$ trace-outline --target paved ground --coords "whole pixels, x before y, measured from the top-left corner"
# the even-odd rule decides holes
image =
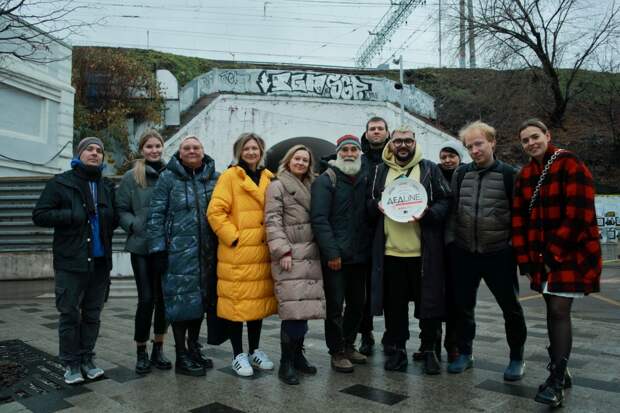
[[[522,298],[529,330],[526,351],[527,373],[522,382],[514,384],[503,383],[501,373],[507,361],[501,314],[485,286],[481,288],[477,314],[478,332],[475,347],[476,367],[460,375],[450,375],[444,372],[440,376],[430,377],[422,375],[419,364],[411,362],[406,373],[386,372],[382,369],[383,355],[377,354],[371,358],[369,365],[357,367],[353,374],[348,375],[331,372],[323,338],[322,322],[312,322],[307,342],[307,357],[320,368],[316,377],[304,377],[300,386],[286,386],[279,381],[275,372],[260,374],[251,379],[236,378],[230,367],[230,349],[228,343],[218,347],[206,347],[216,366],[203,378],[178,377],[171,371],[156,371],[142,378],[134,374],[135,352],[132,339],[135,298],[119,298],[132,289],[132,280],[116,281],[114,293],[104,310],[101,334],[97,348],[99,365],[107,370],[105,379],[68,388],[60,382],[54,356],[57,351],[56,313],[51,298],[47,298],[53,290],[51,281],[0,283],[0,342],[0,353],[8,348],[7,340],[17,339],[34,348],[12,361],[34,367],[39,372],[17,394],[17,401],[0,403],[0,412],[94,412],[216,412],[293,411],[302,412],[331,411],[484,412],[489,411],[532,412],[549,410],[532,400],[537,386],[546,376],[546,331],[543,301],[522,284]],[[605,266],[603,293],[576,302],[574,308],[574,347],[570,367],[573,372],[575,385],[567,394],[565,412],[617,412],[620,401],[620,264],[612,263]],[[279,320],[272,316],[264,325],[262,347],[276,360],[279,353]],[[374,326],[378,334],[383,330],[383,319],[377,318]],[[409,354],[417,348],[418,340],[409,341]],[[417,323],[412,319],[412,336],[417,337]],[[166,353],[172,358],[174,350],[169,346]],[[6,394],[6,388],[0,387],[0,395]]]

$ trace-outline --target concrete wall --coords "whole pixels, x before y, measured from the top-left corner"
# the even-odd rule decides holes
[[[303,136],[319,138],[333,143],[339,137],[347,133],[352,133],[359,136],[363,133],[367,119],[373,116],[382,116],[392,128],[399,123],[400,109],[391,103],[367,101],[339,100],[321,98],[239,95],[220,95],[207,107],[166,142],[165,157],[168,158],[176,152],[181,138],[190,134],[198,136],[202,141],[208,154],[215,159],[217,169],[221,170],[227,167],[232,159],[232,144],[241,133],[251,131],[257,133],[265,139],[268,148],[286,139]],[[439,148],[444,142],[455,138],[437,129],[416,117],[406,113],[406,122],[413,127],[426,158],[438,161]]]
[[[71,85],[71,49],[62,42],[49,42],[50,50],[44,57],[60,60],[45,64],[28,63],[9,56],[4,56],[0,63],[0,151],[0,176],[22,176],[58,173],[68,167],[68,161],[72,155],[74,91]],[[2,44],[0,49],[5,52],[12,45]],[[10,159],[29,161],[18,162]]]
[[[3,268],[0,272],[0,281],[7,280],[25,280],[54,278],[52,252],[24,252],[22,253],[4,253],[0,254],[0,268]],[[125,252],[113,252],[113,268],[111,272],[111,277],[121,277],[132,276],[133,272],[130,261],[130,254]]]
[[[272,70],[250,69],[214,69],[188,82],[180,92],[180,112],[185,112],[198,100],[203,96],[218,93],[253,94],[268,97],[277,96],[300,97],[314,97],[337,100],[352,101],[369,101],[399,103],[403,97],[405,107],[412,112],[431,119],[435,118],[434,98],[412,85],[405,85],[403,91],[395,89],[395,82],[384,78],[323,72],[307,71]]]

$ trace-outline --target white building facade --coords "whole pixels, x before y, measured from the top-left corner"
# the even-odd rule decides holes
[[[55,174],[68,168],[72,152],[74,98],[75,92],[71,84],[71,46],[49,37],[49,50],[36,57],[50,63],[30,63],[2,53],[0,61],[0,176],[21,176]],[[14,44],[0,42],[0,51],[8,52],[18,46]],[[30,30],[38,36],[46,36],[33,26]],[[22,21],[20,30],[27,30],[26,26]]]

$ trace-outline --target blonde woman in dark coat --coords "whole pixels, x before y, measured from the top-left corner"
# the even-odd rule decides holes
[[[314,178],[313,167],[313,156],[310,150],[302,145],[296,145],[289,150],[280,163],[277,177],[267,189],[265,215],[267,238],[272,261],[272,274],[275,284],[275,293],[278,303],[278,313],[282,320],[281,331],[281,361],[278,375],[282,381],[288,384],[299,384],[296,370],[308,374],[316,374],[316,368],[308,363],[303,353],[304,337],[308,329],[308,319],[325,319],[325,304],[319,250],[314,238],[310,221],[310,187]]]

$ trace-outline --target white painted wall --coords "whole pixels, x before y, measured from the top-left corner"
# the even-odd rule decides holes
[[[363,133],[367,119],[373,116],[384,117],[392,130],[398,125],[400,117],[400,109],[391,103],[362,101],[348,101],[318,98],[261,96],[245,95],[220,95],[206,108],[166,142],[165,157],[170,158],[176,151],[182,137],[192,134],[200,138],[208,155],[215,159],[217,170],[224,170],[232,160],[232,144],[242,132],[255,132],[265,139],[268,148],[286,139],[303,136],[319,138],[334,143],[338,137],[351,132],[359,137]],[[440,147],[444,142],[455,138],[437,129],[416,117],[406,113],[405,118],[407,123],[412,126],[426,158],[437,162]],[[470,162],[467,154],[465,161]]]
[[[71,48],[64,43],[52,41],[47,55],[51,58],[60,60],[45,64],[28,63],[9,56],[4,56],[0,62],[0,176],[22,176],[58,173],[68,168],[72,153],[74,96],[75,92],[71,85]],[[12,45],[2,44],[0,48],[4,51]],[[31,163],[13,161],[8,158],[27,161]]]

